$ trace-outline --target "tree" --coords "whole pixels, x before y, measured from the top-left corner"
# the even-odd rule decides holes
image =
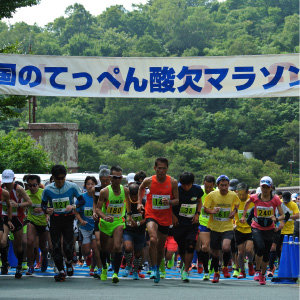
[[[30,137],[26,134],[15,131],[11,131],[9,134],[0,136],[0,173],[5,169],[12,169],[16,173],[49,173],[51,168],[54,164],[50,159],[48,153],[44,151],[42,146],[37,143],[34,139]]]
[[[12,16],[16,11],[19,8],[23,7],[36,5],[40,3],[40,0],[2,0],[0,3],[0,19],[5,18],[12,18]]]

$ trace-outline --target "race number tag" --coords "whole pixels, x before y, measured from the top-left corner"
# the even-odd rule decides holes
[[[238,217],[240,220],[243,216],[243,214],[244,210],[239,210],[238,213]],[[249,212],[250,214],[251,209],[248,209],[245,215],[246,220],[249,216]]]
[[[2,203],[2,215],[5,215],[6,217],[7,213],[7,204],[4,200]]]
[[[210,215],[206,213],[205,214],[204,207],[202,207],[201,210],[201,216],[206,219],[209,219],[210,217]]]
[[[229,220],[229,216],[231,209],[229,208],[221,208],[221,210],[217,213],[213,215],[213,219],[215,220],[222,221],[227,221]]]
[[[52,200],[53,208],[55,213],[65,212],[67,206],[70,205],[70,202],[68,197],[63,197],[65,198],[60,198],[54,199]]]
[[[166,199],[170,200],[170,195],[154,195],[153,193],[152,198],[152,208],[155,209],[159,210],[164,209],[169,209],[170,207],[170,205],[169,204],[165,205],[163,204],[162,199],[163,198],[168,198]]]
[[[85,207],[84,210],[84,216],[88,219],[92,219],[93,217],[93,207]]]
[[[191,218],[195,215],[196,211],[196,208],[197,204],[181,204],[180,211],[179,210],[179,215],[184,217]]]
[[[34,204],[30,207],[32,207],[32,212],[30,212],[31,215],[36,216],[44,215],[44,212],[43,211],[39,213],[34,212],[33,210],[36,208],[41,208],[41,204]]]
[[[124,205],[124,203],[120,204],[115,204],[109,203],[108,208],[107,206],[106,214],[107,216],[111,216],[115,218],[118,218],[122,216],[123,209]]]
[[[269,207],[257,206],[257,217],[260,217],[269,218],[273,215],[274,215],[273,207]]]
[[[139,220],[139,222],[143,220],[142,214],[140,213],[136,214],[132,214],[132,219],[136,222],[138,222]]]

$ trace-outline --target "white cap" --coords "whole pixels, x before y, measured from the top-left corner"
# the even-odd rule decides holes
[[[271,178],[269,176],[265,176],[261,178],[260,182],[260,186],[264,185],[268,185],[269,187],[273,186],[273,182]]]
[[[126,178],[127,179],[127,183],[129,184],[135,182],[134,177],[136,174],[134,173],[129,173]]]
[[[298,195],[297,193],[293,193],[291,196],[291,200],[296,200]]]
[[[2,178],[1,182],[4,183],[12,183],[14,180],[14,172],[12,170],[8,169],[7,169],[3,171],[2,174]]]

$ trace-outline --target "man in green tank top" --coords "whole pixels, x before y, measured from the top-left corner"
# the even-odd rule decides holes
[[[129,217],[131,210],[130,201],[128,188],[124,187],[120,184],[123,177],[122,174],[122,169],[118,166],[113,166],[110,171],[111,185],[108,186],[100,191],[99,199],[96,211],[100,218],[99,222],[100,238],[100,256],[103,267],[101,276],[101,280],[107,280],[107,265],[106,261],[107,255],[107,247],[109,238],[113,236],[114,242],[114,251],[115,255],[114,262],[114,272],[112,278],[112,283],[118,283],[119,281],[118,274],[122,257],[122,242],[123,230],[125,226],[125,216],[126,210]]]

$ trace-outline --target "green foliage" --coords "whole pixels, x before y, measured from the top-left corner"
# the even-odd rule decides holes
[[[49,173],[51,168],[54,164],[49,158],[49,154],[43,150],[42,146],[38,144],[34,139],[30,138],[27,134],[14,131],[12,131],[4,136],[3,133],[0,137],[0,173],[5,169],[12,169],[16,173]]]
[[[22,7],[31,6],[38,4],[41,1],[39,0],[1,0],[0,5],[0,19],[5,18],[11,18],[14,13],[15,13],[17,9]]]

